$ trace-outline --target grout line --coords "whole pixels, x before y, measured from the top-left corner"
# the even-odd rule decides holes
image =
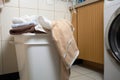
[[[37,0],[38,4],[37,2],[37,13],[39,17],[39,0]]]
[[[97,80],[93,77],[87,75],[95,72],[93,70],[93,72],[91,72],[83,74],[81,72],[80,75],[81,74],[92,79]],[[80,73],[78,72],[76,70],[72,70],[75,71],[77,73],[78,73],[78,76],[79,74]],[[96,73],[100,73],[98,72],[96,72]],[[101,76],[101,78],[102,78],[102,77]]]
[[[54,21],[55,19],[55,10],[56,0],[54,0]]]
[[[18,4],[19,10],[19,18],[20,16],[20,0],[18,0]]]
[[[82,78],[86,77],[90,79],[91,80],[92,79],[93,80],[97,80],[95,79],[84,75],[82,76],[70,77],[74,80],[76,78],[82,79]]]
[[[47,11],[53,11],[55,10],[50,10],[40,9],[38,10]]]

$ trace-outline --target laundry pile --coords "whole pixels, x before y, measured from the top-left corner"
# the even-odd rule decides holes
[[[16,18],[18,17],[13,18],[12,23],[14,24],[11,25],[12,29],[11,28],[9,32],[11,33],[9,34],[16,35],[26,33],[48,33],[45,31],[51,29],[51,24],[52,22],[48,19],[43,16],[22,16],[24,17]]]
[[[78,56],[79,54],[79,48],[78,50],[77,45],[74,38],[73,34],[74,28],[70,22],[66,20],[51,21],[46,18],[42,16],[34,16],[28,17],[30,16],[27,16],[19,18],[14,18],[12,22],[13,23],[12,25],[12,29],[10,29],[10,34],[15,35],[25,33],[48,33],[48,31],[51,32],[51,37],[53,38],[54,42],[55,43],[57,48],[58,48],[58,53],[60,57],[61,64],[60,68],[61,66],[61,80],[69,80],[70,74],[70,69],[72,65]]]

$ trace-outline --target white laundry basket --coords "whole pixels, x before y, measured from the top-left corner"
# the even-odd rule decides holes
[[[60,80],[60,62],[57,49],[56,48],[50,34],[38,34],[40,35],[32,34],[25,34],[27,35],[23,34],[25,35],[15,35],[14,38],[14,42],[15,44],[17,57],[18,63],[19,72],[20,76],[20,80]]]

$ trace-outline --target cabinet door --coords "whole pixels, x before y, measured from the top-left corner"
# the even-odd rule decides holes
[[[77,43],[77,33],[78,35],[77,30],[78,30],[77,25],[77,11],[75,14],[72,10],[72,23],[74,27],[75,31],[74,32],[74,36]]]
[[[79,58],[82,59],[94,62],[103,64],[103,52],[104,54],[103,45],[103,1],[99,1],[101,2],[98,2],[85,6],[78,8],[78,46],[80,50],[80,53]]]

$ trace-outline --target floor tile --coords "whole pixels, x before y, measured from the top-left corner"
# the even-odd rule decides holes
[[[76,77],[79,76],[84,76],[84,75],[75,71],[71,70],[71,74],[70,78]]]
[[[95,79],[85,76],[82,76],[78,77],[70,78],[70,80],[95,80]]]
[[[79,66],[81,65],[77,66],[79,65],[74,65],[73,67],[72,65],[71,72],[70,80],[103,80],[103,73],[95,71],[95,70],[87,68],[88,67]]]
[[[95,79],[96,80],[103,80],[103,74],[99,72],[92,72],[94,73],[87,74],[85,75]]]
[[[85,67],[75,65],[75,66],[72,67],[72,71],[73,70],[82,74],[86,74],[89,73],[94,72],[94,71]]]

